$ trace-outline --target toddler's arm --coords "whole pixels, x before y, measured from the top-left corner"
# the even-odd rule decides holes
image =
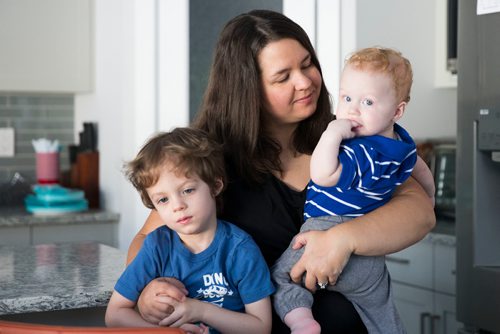
[[[341,174],[342,168],[338,158],[341,141],[345,139],[353,138],[355,134],[352,130],[352,128],[357,125],[352,121],[345,119],[341,119],[330,122],[327,128],[323,133],[311,157],[311,167],[310,165],[311,178],[315,183],[321,186],[332,186],[336,185]]]
[[[106,310],[105,319],[106,326],[111,327],[158,327],[148,322],[143,319],[140,315],[134,308],[136,304],[128,299],[124,297],[116,291],[114,291],[111,297]]]
[[[434,205],[435,203],[435,186],[434,179],[432,173],[426,164],[420,156],[417,156],[417,160],[413,170],[412,175],[417,181],[424,189]]]
[[[168,326],[179,327],[186,323],[192,323],[201,322],[210,326],[222,333],[271,333],[272,318],[270,297],[267,297],[253,303],[245,305],[245,313],[228,310],[207,302],[203,302],[192,298],[186,298],[185,302],[178,302],[172,299],[175,311],[160,322],[160,326]]]

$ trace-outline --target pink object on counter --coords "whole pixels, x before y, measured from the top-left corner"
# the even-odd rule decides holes
[[[59,152],[52,152],[48,153],[36,153],[36,170],[37,182],[40,184],[57,184],[59,181]]]

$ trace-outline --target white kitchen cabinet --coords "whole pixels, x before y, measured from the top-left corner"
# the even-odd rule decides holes
[[[456,321],[455,306],[455,288],[456,284],[455,269],[456,258],[455,251],[455,236],[431,234],[422,241],[404,250],[386,257],[387,266],[391,275],[394,299],[403,322],[409,334],[440,334],[457,333],[460,324]]]
[[[452,295],[456,295],[456,250],[455,246],[438,243],[434,243],[434,278],[435,290]]]
[[[58,225],[49,225],[45,226],[41,225],[36,226],[32,226],[32,244],[35,245],[48,243],[67,242],[90,241],[94,241],[114,247],[118,247],[117,238],[117,221],[106,221],[104,222],[100,222],[81,224],[76,224],[64,226]]]
[[[1,47],[0,58],[0,91],[17,92],[83,92],[92,90],[93,68],[93,0],[0,0],[0,43]]]
[[[114,247],[118,247],[117,236],[117,232],[120,215],[115,213],[99,210],[92,210],[81,212],[76,212],[50,216],[38,215],[33,215],[25,211],[24,208],[12,208],[0,210],[0,246],[9,245],[34,245],[50,243],[90,241],[94,241]]]
[[[0,227],[0,245],[26,245],[30,244],[30,231],[28,226],[17,226],[13,227]]]
[[[455,303],[455,297],[449,295],[396,282],[392,282],[395,303],[402,320],[409,334],[456,334],[460,326],[456,320]]]
[[[434,302],[435,310],[435,317],[433,320],[434,329],[434,333],[451,334],[456,334],[461,326],[459,322],[456,321],[456,297],[440,293],[436,293]]]
[[[431,289],[433,285],[433,249],[432,245],[428,239],[426,239],[397,253],[386,256],[386,262],[392,278],[392,280]]]
[[[430,320],[431,312],[433,309],[433,292],[428,290],[420,289],[407,285],[398,283],[393,281],[392,286],[395,303],[401,318],[407,330],[408,334],[432,333],[429,330],[425,331],[426,327],[428,329],[430,325]]]
[[[0,246],[5,245],[35,245],[49,243],[65,242],[88,241],[96,241],[100,243],[112,246],[117,248],[117,225],[118,221],[97,221],[92,222],[65,224],[56,224],[36,225],[17,227],[0,227]]]

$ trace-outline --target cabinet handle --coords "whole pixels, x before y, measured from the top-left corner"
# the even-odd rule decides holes
[[[401,258],[394,257],[390,256],[386,256],[386,261],[395,263],[400,264],[410,264],[410,260]]]
[[[420,332],[421,334],[425,334],[426,331],[425,330],[426,319],[430,319],[431,318],[431,314],[429,312],[425,312],[420,314]]]
[[[431,318],[431,334],[432,334],[436,333],[435,328],[436,322],[440,320],[442,318],[438,315],[432,315]]]

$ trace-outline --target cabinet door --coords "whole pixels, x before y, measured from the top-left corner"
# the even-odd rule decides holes
[[[456,250],[455,246],[436,243],[434,246],[434,257],[435,255],[434,268],[435,290],[439,292],[443,292],[452,295],[456,295]]]
[[[30,245],[30,232],[29,227],[24,226],[20,227],[0,227],[0,245]]]
[[[431,320],[433,308],[433,293],[425,289],[416,288],[406,285],[392,282],[392,287],[396,306],[408,334],[414,334],[431,333]]]
[[[409,284],[429,289],[433,289],[433,277],[432,273],[433,267],[433,244],[428,240],[424,240],[416,244],[399,252],[392,254],[386,256],[386,263],[391,276],[392,280],[397,282]]]
[[[435,293],[435,315],[433,318],[433,326],[435,334],[454,334],[458,333],[458,329],[463,326],[456,320],[456,299],[455,297],[439,293]]]
[[[117,247],[117,242],[116,238],[117,232],[117,223],[103,223],[99,222],[94,224],[81,224],[59,225],[41,225],[33,226],[33,245],[48,243],[63,242],[88,241],[94,241],[114,247]]]
[[[0,43],[1,47],[0,58],[0,91],[59,92],[66,92],[89,91],[91,87],[92,72],[91,68],[93,51],[91,42],[93,29],[92,10],[92,0],[0,0]]]

